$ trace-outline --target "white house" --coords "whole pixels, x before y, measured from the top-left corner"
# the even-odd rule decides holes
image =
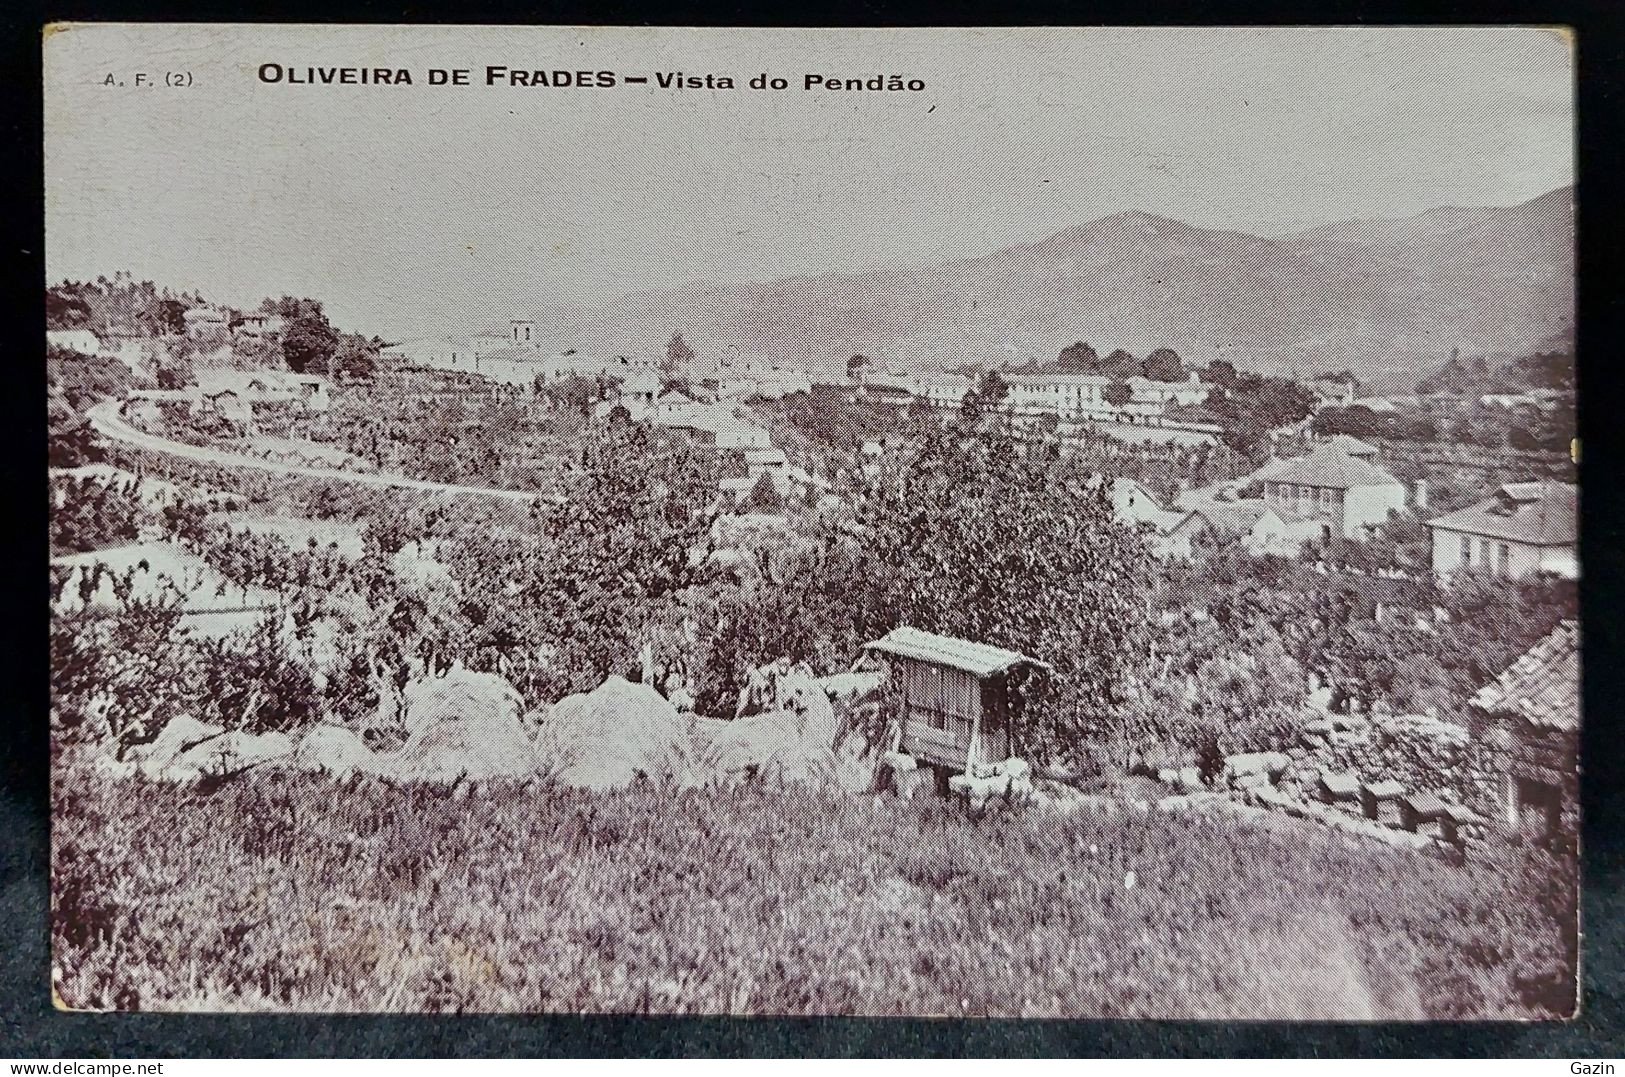
[[[1550,480],[1504,484],[1493,496],[1461,510],[1427,521],[1432,537],[1432,565],[1435,572],[1446,573],[1472,569],[1510,578],[1520,578],[1544,571],[1575,579],[1579,571],[1577,552],[1577,486]]]
[[[1257,498],[1225,501],[1192,498],[1187,503],[1189,507],[1179,519],[1162,531],[1153,544],[1153,551],[1164,557],[1189,558],[1193,555],[1197,538],[1205,533],[1220,537],[1239,537],[1243,549],[1253,555],[1294,556],[1305,542],[1323,537],[1326,525],[1320,518],[1273,507],[1265,499]]]
[[[244,314],[232,324],[232,331],[238,335],[254,338],[275,336],[281,332],[285,326],[285,319],[280,315],[258,311]]]
[[[1053,414],[1063,419],[1076,418],[1120,419],[1135,421],[1162,414],[1167,404],[1160,391],[1141,398],[1134,397],[1130,385],[1131,398],[1120,405],[1106,401],[1105,392],[1115,379],[1101,375],[1033,374],[1011,373],[1003,375],[1009,389],[1006,405],[1016,415],[1034,415]],[[1171,396],[1173,389],[1166,383],[1147,382],[1151,385],[1163,386]]]
[[[1184,382],[1165,382],[1138,376],[1127,379],[1135,403],[1165,405],[1172,403],[1185,406],[1200,404],[1205,400],[1210,389],[1201,382],[1197,373],[1193,370]]]
[[[759,479],[764,475],[769,477],[781,494],[788,488],[789,481],[787,457],[782,450],[775,448],[758,448],[743,449],[743,453],[748,476],[753,479]]]
[[[1284,466],[1272,467],[1263,484],[1266,503],[1285,524],[1309,520],[1317,521],[1324,536],[1338,535],[1350,539],[1368,538],[1372,529],[1388,521],[1390,512],[1404,510],[1406,495],[1404,484],[1372,460],[1348,454],[1340,445],[1326,442],[1306,456],[1289,460]]]
[[[227,328],[227,316],[225,312],[211,307],[197,307],[186,310],[182,317],[188,336],[206,336],[216,332],[224,332]]]
[[[768,448],[771,443],[768,431],[754,424],[730,415],[716,426],[715,430],[716,444],[719,449],[741,449]]]
[[[86,355],[100,355],[103,351],[103,343],[95,333],[87,329],[76,329],[74,330],[47,330],[47,341],[49,345],[65,348]]]
[[[253,426],[255,407],[289,405],[308,413],[327,411],[331,404],[331,384],[326,377],[284,371],[215,368],[199,370],[196,398],[203,410],[215,412],[246,428]]]

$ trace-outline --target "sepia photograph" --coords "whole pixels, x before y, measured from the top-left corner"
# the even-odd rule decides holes
[[[50,581],[50,999],[58,1010],[205,1013],[553,1013],[1348,1021],[1565,1021],[1579,1012],[1580,677],[1573,34],[1542,26],[790,29],[65,22],[43,31]]]

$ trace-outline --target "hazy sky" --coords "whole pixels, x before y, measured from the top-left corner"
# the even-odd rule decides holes
[[[1537,29],[761,31],[79,25],[46,40],[47,271],[52,281],[124,271],[237,304],[286,293],[322,298],[341,327],[396,336],[485,324],[547,305],[704,280],[737,281],[980,254],[1105,215],[1138,208],[1206,226],[1273,232],[1355,217],[1406,216],[1437,205],[1511,205],[1572,181],[1571,51],[1564,35]],[[255,75],[261,63],[409,67],[414,86],[262,84]],[[582,89],[484,86],[485,65],[651,75],[651,85]],[[924,92],[803,92],[806,72],[924,79]],[[731,74],[734,91],[659,90],[653,74]],[[428,67],[472,69],[472,86],[425,86]],[[168,71],[191,73],[191,87],[135,87],[136,71],[160,79]],[[750,91],[744,81],[763,71],[788,78],[791,89]]]

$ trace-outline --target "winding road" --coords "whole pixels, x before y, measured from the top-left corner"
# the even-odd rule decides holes
[[[120,401],[109,399],[93,406],[85,413],[94,430],[103,437],[139,448],[198,462],[233,468],[253,469],[278,474],[369,486],[496,498],[513,502],[529,503],[543,496],[532,492],[435,482],[399,476],[282,463],[210,447],[193,445],[149,434],[134,427],[119,414]]]

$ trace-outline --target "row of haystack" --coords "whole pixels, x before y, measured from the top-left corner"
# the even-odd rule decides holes
[[[270,764],[344,775],[362,773],[402,780],[444,781],[501,777],[545,777],[575,787],[597,790],[623,788],[641,777],[692,787],[751,775],[851,790],[865,789],[873,782],[874,760],[861,736],[848,734],[842,717],[853,694],[845,682],[830,685],[837,701],[806,668],[779,668],[758,689],[753,711],[729,721],[686,715],[649,686],[611,677],[593,691],[567,697],[528,719],[518,692],[499,676],[458,669],[408,685],[403,714],[408,737],[397,751],[377,751],[351,728],[320,724],[297,738],[281,733],[250,735],[182,717],[172,720],[152,742],[132,748],[123,760],[106,764],[117,770],[175,781],[230,774]]]

